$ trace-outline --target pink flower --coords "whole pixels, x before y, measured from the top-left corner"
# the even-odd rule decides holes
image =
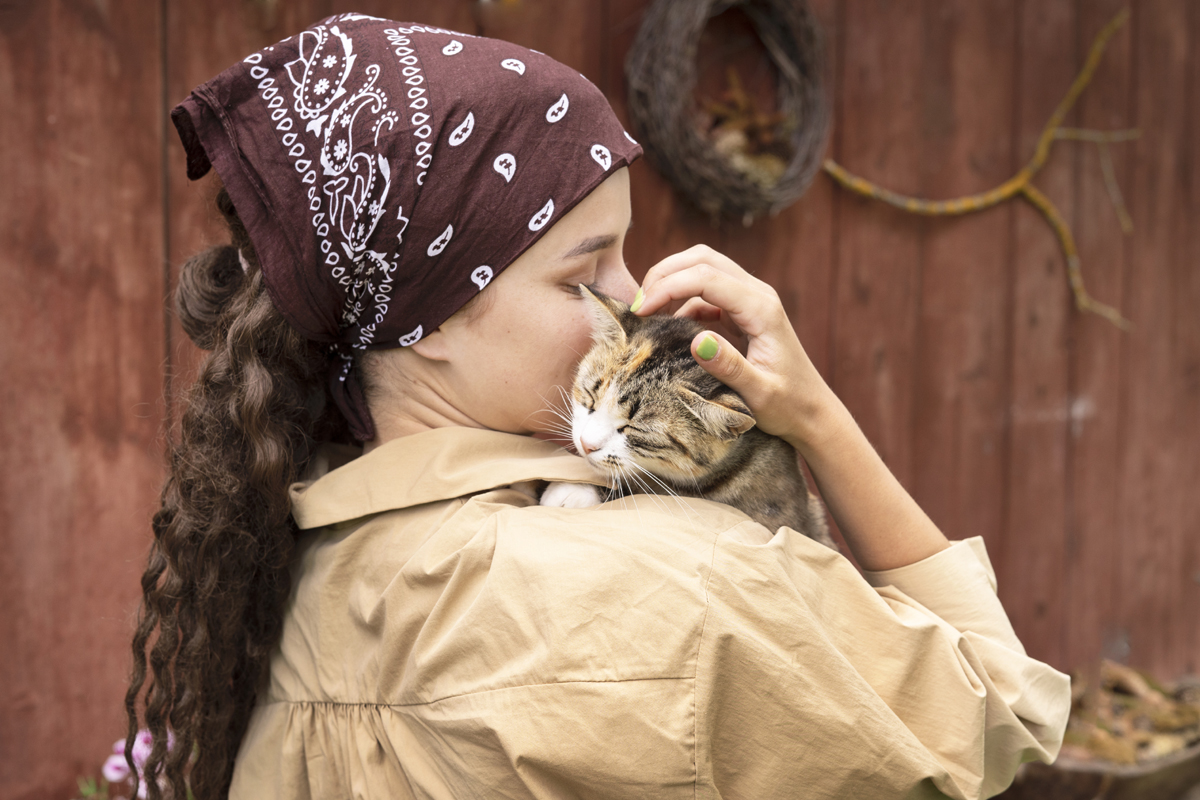
[[[139,781],[138,797],[146,798],[147,784],[144,778],[144,767],[153,749],[153,736],[149,730],[141,729],[135,736],[131,751],[135,769],[143,779]],[[125,739],[120,739],[113,744],[113,755],[109,756],[102,768],[103,776],[111,783],[118,783],[130,779],[131,773],[125,758]],[[171,751],[174,747],[175,741],[174,733],[168,732],[167,748]]]
[[[132,758],[134,763],[140,772],[150,755],[153,744],[153,738],[151,732],[145,729],[141,729],[136,735],[132,749]]]
[[[116,754],[108,756],[102,767],[102,773],[105,779],[112,783],[116,783],[124,781],[130,777],[130,771],[126,762],[123,754]]]

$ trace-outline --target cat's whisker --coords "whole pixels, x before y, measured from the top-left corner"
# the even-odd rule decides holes
[[[694,525],[694,520],[692,512],[683,501],[678,493],[669,486],[657,476],[636,463],[630,462],[631,467],[638,470],[661,487],[667,495],[675,498],[676,502],[689,520]]]
[[[550,432],[562,435],[565,438],[570,439],[572,434],[572,430],[569,426],[555,423],[557,424],[548,425],[546,429]]]
[[[660,499],[660,493],[655,491],[650,485],[640,478],[630,469],[626,474],[627,479],[632,483],[636,483],[643,493],[647,496],[666,513],[670,514],[670,509],[663,500]],[[638,466],[629,462],[628,467],[636,468]]]
[[[554,418],[552,424],[559,425],[566,427],[570,427],[570,420],[563,417],[559,412],[548,409],[543,409],[543,411],[550,411],[553,418]]]
[[[639,465],[635,464],[630,465],[663,489],[662,492],[656,492],[656,494],[664,494],[675,499],[676,503],[692,525],[695,526],[695,519],[692,511],[684,501],[679,494],[657,476]]]
[[[619,470],[611,470],[610,472],[616,484],[615,490],[619,493],[622,504],[622,509],[628,511],[628,498],[630,493],[626,489]],[[640,511],[639,513],[639,525],[641,524]]]
[[[553,388],[558,391],[562,405],[561,407],[554,401],[548,398],[540,392],[536,392],[544,407],[530,413],[522,422],[527,421],[530,416],[547,411],[560,419],[569,425],[571,424],[572,420],[569,410],[571,404],[570,397],[565,388],[560,385],[555,385]]]
[[[638,518],[639,529],[644,529],[644,522],[641,514],[640,503],[634,500],[629,500],[633,505]],[[632,486],[626,478],[624,483],[628,491],[622,491],[622,498],[624,504],[626,498],[633,496]],[[615,472],[620,482],[624,476],[624,471],[618,467]]]

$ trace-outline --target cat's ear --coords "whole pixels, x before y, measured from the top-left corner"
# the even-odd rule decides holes
[[[680,397],[683,404],[711,433],[723,439],[734,439],[754,427],[756,422],[750,410],[738,395],[728,392],[711,401],[688,389],[680,388]]]
[[[620,301],[593,290],[580,283],[579,288],[581,294],[587,303],[592,314],[593,322],[593,340],[597,341],[606,339],[621,344],[626,343],[628,334],[625,325],[630,314],[628,305]]]

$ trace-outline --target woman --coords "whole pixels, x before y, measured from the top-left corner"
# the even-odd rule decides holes
[[[193,388],[155,527],[128,702],[131,737],[149,666],[144,715],[157,743],[146,769],[181,795],[187,760],[196,797],[776,797],[988,797],[1007,785],[1021,760],[1054,758],[1069,707],[1067,678],[1024,654],[995,596],[994,578],[980,539],[950,544],[893,478],[806,356],[774,292],[724,256],[699,246],[659,262],[639,289],[625,267],[621,249],[630,218],[627,164],[640,154],[594,86],[563,65],[507,43],[344,14],[257,53],[196,90],[173,114],[195,179],[214,167],[224,186],[217,198],[234,240],[185,264],[176,302],[189,336],[213,351]],[[867,580],[844,559],[786,528],[772,533],[727,506],[686,499],[675,513],[642,496],[590,509],[544,508],[514,486],[533,479],[600,483],[583,461],[532,435],[553,430],[547,399],[567,385],[591,334],[579,283],[631,302],[641,315],[684,300],[680,313],[707,320],[725,317],[749,337],[745,357],[716,333],[696,337],[695,358],[744,397],[763,429],[788,439],[805,457]]]

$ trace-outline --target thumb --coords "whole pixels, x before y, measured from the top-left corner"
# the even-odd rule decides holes
[[[749,394],[754,394],[753,387],[757,377],[756,372],[737,349],[721,336],[711,331],[705,331],[696,335],[691,344],[691,351],[698,364],[723,383],[740,394],[744,398]]]

